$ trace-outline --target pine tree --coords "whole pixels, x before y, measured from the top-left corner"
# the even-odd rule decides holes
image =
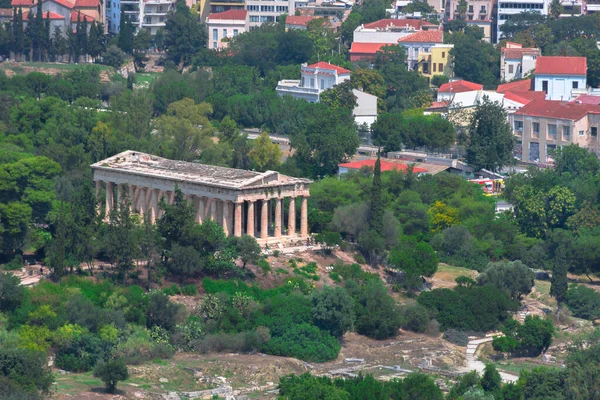
[[[380,156],[378,152],[378,156],[374,167],[373,182],[371,201],[369,225],[370,229],[376,232],[379,236],[384,237],[384,225],[383,218],[384,210],[381,189],[381,165]]]
[[[84,56],[87,62],[88,46],[88,29],[87,16],[85,15],[78,14],[78,21],[76,35],[77,39],[77,43],[79,51],[79,56]]]
[[[121,14],[120,27],[117,43],[118,47],[124,52],[128,54],[132,54],[133,50],[133,46],[134,36],[135,29],[129,18],[124,14],[123,10]]]
[[[15,10],[15,17],[13,23],[13,37],[14,39],[13,50],[15,54],[15,57],[18,61],[21,57],[25,48],[25,38],[23,30],[23,19],[22,8],[19,7],[18,10]]]
[[[68,240],[67,236],[68,234],[67,230],[68,230],[66,219],[67,218],[61,205],[56,223],[56,231],[54,236],[50,254],[48,260],[48,264],[52,272],[52,275],[55,280],[59,280],[66,273],[66,269]]]

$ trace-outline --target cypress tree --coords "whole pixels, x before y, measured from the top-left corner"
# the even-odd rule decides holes
[[[559,311],[567,296],[568,286],[567,274],[568,270],[568,263],[565,245],[559,245],[556,250],[551,282],[550,295],[556,298]]]
[[[374,167],[373,184],[371,200],[370,215],[370,221],[369,219],[370,228],[383,238],[384,234],[384,227],[383,218],[384,210],[381,191],[381,166],[380,155],[379,152]]]

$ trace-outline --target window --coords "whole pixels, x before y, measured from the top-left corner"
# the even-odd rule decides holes
[[[578,83],[577,81],[573,81],[572,83],[572,87],[573,89],[577,89],[578,87]]]
[[[444,71],[444,67],[443,63],[438,63],[438,72],[444,72],[443,69]]]
[[[424,49],[423,47],[423,52],[428,53],[430,52],[430,48],[426,47]]]
[[[442,53],[441,57],[444,58],[445,58],[445,52],[442,52]]]
[[[305,79],[303,76],[301,79],[301,87],[305,87]]]
[[[224,38],[227,37],[227,29],[223,29],[223,36]]]
[[[514,130],[517,131],[522,132],[523,128],[523,121],[514,121]]]
[[[468,10],[469,13],[473,13],[473,5],[469,5]]]
[[[591,127],[591,136],[595,136],[593,137],[597,136],[597,127]]]
[[[570,126],[564,126],[562,127],[563,133],[563,140],[570,140]]]
[[[234,29],[233,32],[233,36],[236,37],[237,37],[239,33],[238,30],[239,29]]]
[[[325,89],[324,79],[320,79],[320,89],[323,90]]]
[[[579,132],[579,136],[584,136],[584,130],[580,130]]]
[[[423,63],[422,66],[422,73],[427,74],[429,73],[429,64],[427,63]],[[435,69],[435,64],[433,64],[433,65]]]
[[[152,22],[152,21],[151,17],[146,17],[145,19],[145,23],[147,24],[151,24]]]
[[[540,124],[538,122],[534,122],[533,124],[532,122],[532,127],[533,135],[537,137],[538,135],[539,137]]]
[[[249,16],[249,22],[259,22],[259,16]]]
[[[218,31],[217,29],[213,29],[213,41],[217,41],[218,39]]]
[[[548,82],[549,81],[546,80],[542,81],[542,91],[544,91],[547,95],[548,91]]]
[[[433,72],[437,72],[437,68],[436,70],[437,65],[436,63],[432,63],[433,67]],[[426,63],[425,65],[427,65]],[[424,69],[425,71],[425,68]]]
[[[313,88],[315,87],[315,83],[314,78],[310,78],[310,87]]]
[[[548,138],[551,139],[556,139],[557,130],[557,126],[554,124],[548,124],[547,127]]]
[[[509,74],[513,74],[514,70],[514,67],[511,63],[508,67],[508,70]]]
[[[217,47],[217,42],[213,42],[213,49],[216,49]]]

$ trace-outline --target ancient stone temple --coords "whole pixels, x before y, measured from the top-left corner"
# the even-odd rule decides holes
[[[281,239],[308,236],[307,208],[310,180],[286,176],[274,171],[258,172],[207,165],[197,163],[171,160],[135,151],[125,151],[92,165],[97,198],[104,184],[106,195],[104,211],[107,217],[115,205],[115,201],[120,201],[126,195],[133,210],[143,216],[148,215],[153,222],[160,217],[162,212],[159,206],[161,199],[172,204],[175,195],[174,190],[176,185],[196,210],[195,221],[199,223],[208,218],[212,219],[222,226],[226,234],[238,236],[246,234],[265,240],[272,238]],[[299,232],[297,228],[296,202],[300,202]]]

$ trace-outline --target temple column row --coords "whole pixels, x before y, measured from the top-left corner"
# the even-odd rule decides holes
[[[195,210],[194,221],[200,223],[207,219],[211,219],[219,224],[223,229],[226,235],[241,236],[244,232],[252,237],[258,234],[261,239],[268,239],[272,223],[273,237],[278,238],[282,237],[284,227],[283,208],[283,198],[279,198],[264,200],[252,200],[234,202],[215,198],[190,195],[185,195],[185,200],[189,202]],[[116,184],[112,182],[104,181],[106,198],[104,206],[104,215],[107,221],[116,204],[121,204],[126,197],[131,211],[148,218],[153,223],[165,213],[159,206],[161,199],[169,204],[173,204],[175,196],[175,191],[166,191],[133,185]],[[298,233],[300,237],[308,237],[308,226],[307,197],[302,195],[300,210],[300,232],[296,232],[296,197],[289,197],[287,225],[287,236],[295,237]],[[102,181],[96,181],[96,196],[98,199],[102,188]],[[274,212],[274,217],[270,221],[269,214]],[[274,202],[274,207],[270,210],[270,202]]]

